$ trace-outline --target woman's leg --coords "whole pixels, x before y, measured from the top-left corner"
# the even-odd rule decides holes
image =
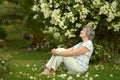
[[[63,57],[61,56],[56,56],[52,55],[52,57],[50,59],[47,63],[45,67],[46,67],[45,70],[40,74],[44,75],[47,75],[55,73],[55,72],[62,62],[63,61]]]
[[[62,62],[64,63],[68,71],[68,73],[83,73],[84,71],[80,69],[80,68],[76,61],[73,57],[69,57],[55,56],[53,55],[50,59],[46,65],[46,66],[49,70],[52,69],[55,71],[56,71],[58,67],[59,67]]]
[[[52,69],[56,71],[57,69],[63,61],[63,57],[61,56],[56,56],[52,55],[52,56],[46,65],[46,66],[48,69]]]
[[[74,74],[79,73],[83,73],[84,71],[80,69],[80,68],[76,61],[73,57],[63,57],[63,61],[68,71],[68,73]]]

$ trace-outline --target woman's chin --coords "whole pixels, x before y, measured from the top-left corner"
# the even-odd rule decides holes
[[[80,38],[83,36],[79,35]]]

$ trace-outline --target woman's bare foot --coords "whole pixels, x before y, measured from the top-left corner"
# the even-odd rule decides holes
[[[44,71],[39,74],[42,75],[49,75],[50,74],[50,70],[49,69],[45,69]]]
[[[51,75],[55,75],[55,70],[51,69],[50,72]]]
[[[42,75],[55,75],[55,71],[53,69],[49,70],[50,69],[45,69],[44,71],[39,74]]]

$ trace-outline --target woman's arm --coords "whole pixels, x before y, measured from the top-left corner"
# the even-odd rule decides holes
[[[73,49],[73,47],[65,49],[67,51],[72,51]]]
[[[73,48],[69,48],[64,51],[58,51],[54,49],[52,51],[53,55],[62,56],[67,56],[80,55],[85,53],[89,51],[88,48],[84,47],[86,46],[82,46],[74,50],[71,49]]]

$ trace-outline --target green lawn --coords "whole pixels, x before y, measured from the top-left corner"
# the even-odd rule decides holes
[[[41,76],[38,74],[42,71],[43,71],[45,63],[47,62],[51,55],[51,54],[52,53],[39,50],[41,51],[34,51],[20,50],[21,47],[24,47],[28,44],[26,43],[21,41],[17,41],[13,43],[10,43],[8,49],[4,49],[0,48],[0,53],[6,53],[11,55],[12,57],[10,61],[9,62],[10,72],[8,73],[4,73],[2,78],[5,80],[119,80],[120,78],[120,65],[118,64],[109,63],[101,64],[91,64],[90,62],[90,67],[88,71],[81,75],[78,74],[74,75],[67,74],[63,69],[63,65],[57,70],[56,75],[52,76]],[[0,80],[2,80],[1,78]]]

